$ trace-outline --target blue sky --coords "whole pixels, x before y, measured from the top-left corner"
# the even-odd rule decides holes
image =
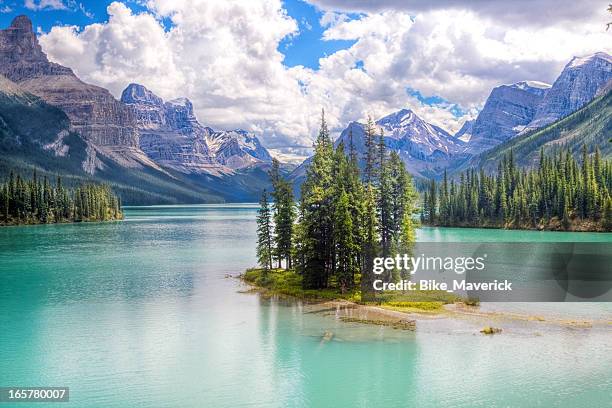
[[[25,7],[26,1],[22,0],[0,0],[0,9],[2,12],[0,15],[0,22],[3,27],[8,25],[14,16],[18,14],[24,14],[29,16],[32,20],[35,27],[39,27],[46,32],[53,26],[58,25],[76,25],[81,27],[96,22],[102,22],[108,19],[106,8],[113,0],[82,1],[68,0],[58,0],[51,3],[54,4],[63,4],[64,9],[57,9],[56,6],[50,5],[40,9],[35,9],[46,3],[41,3],[41,0],[32,0],[30,8]],[[137,1],[128,1],[124,1],[135,11],[145,10],[143,6],[139,5]]]
[[[319,68],[319,58],[330,55],[339,50],[349,48],[357,41],[339,40],[324,40],[322,39],[325,28],[320,24],[320,20],[324,13],[312,5],[300,0],[285,0],[283,3],[288,15],[295,19],[298,23],[300,33],[296,36],[284,39],[279,46],[279,51],[285,55],[284,65],[291,67],[298,65],[302,65],[314,69]],[[347,14],[348,19],[355,19],[360,17],[354,14]]]
[[[299,34],[284,39],[279,45],[278,49],[285,57],[284,64],[289,67],[300,65],[317,70],[319,66],[319,58],[327,56],[339,50],[350,48],[356,41],[333,40],[327,41],[322,39],[325,28],[319,23],[324,12],[316,7],[302,0],[284,0],[283,5],[288,15],[295,19],[299,28]],[[0,24],[3,28],[8,25],[14,16],[18,14],[26,14],[31,18],[35,27],[47,32],[55,25],[75,25],[81,27],[97,22],[105,22],[109,19],[106,9],[113,0],[84,1],[68,0],[52,0],[52,4],[63,4],[64,9],[58,9],[51,5],[38,9],[32,9],[46,5],[43,0],[32,0],[30,8],[25,6],[26,2],[22,0],[0,0]],[[140,1],[132,0],[122,1],[137,13],[147,10]],[[361,16],[355,14],[345,14],[350,19],[356,19]],[[170,21],[163,21],[164,26],[169,29]]]
[[[278,49],[284,56],[284,66],[291,67],[301,65],[316,71],[319,67],[319,59],[330,55],[342,49],[349,49],[357,40],[323,40],[323,34],[327,27],[321,25],[321,19],[324,15],[324,11],[302,0],[283,0],[283,6],[287,14],[297,22],[299,31],[298,35],[288,36],[280,42]],[[18,14],[27,14],[32,20],[35,28],[47,33],[53,26],[62,25],[75,25],[81,27],[94,23],[103,23],[108,20],[107,7],[113,0],[86,1],[66,0],[32,0],[29,7],[26,7],[27,2],[22,0],[0,0],[0,10],[5,10],[0,15],[0,23],[3,27],[8,25],[13,17]],[[458,106],[438,96],[423,96],[420,91],[408,87],[406,91],[409,95],[416,97],[423,105],[434,106],[453,106],[452,111],[457,118],[466,113]],[[141,1],[133,0],[122,1],[136,13],[146,11]],[[363,16],[357,14],[346,13],[345,18],[349,20],[358,19]],[[166,29],[171,29],[171,23],[168,19],[161,22]],[[363,61],[358,61],[355,67],[363,69]],[[63,5],[63,9],[57,9],[57,5]]]

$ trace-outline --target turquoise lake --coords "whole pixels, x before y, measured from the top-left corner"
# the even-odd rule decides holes
[[[234,276],[255,264],[255,205],[129,207],[123,222],[0,228],[0,386],[69,386],[70,403],[33,405],[37,407],[500,407],[611,407],[612,401],[612,307],[609,303],[507,305],[508,309],[609,322],[588,328],[515,322],[502,335],[482,336],[479,322],[444,318],[419,321],[415,332],[340,322],[332,317],[304,312],[305,304],[263,298],[256,294],[240,293],[246,289]],[[612,241],[612,234],[424,228],[417,233],[420,241],[467,242]],[[333,331],[333,341],[322,342],[323,332]],[[504,305],[482,305],[495,309]]]

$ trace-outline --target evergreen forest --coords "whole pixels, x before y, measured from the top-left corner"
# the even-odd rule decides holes
[[[63,187],[62,178],[58,176],[54,184],[49,181],[47,177],[39,178],[35,171],[29,180],[11,172],[7,181],[0,184],[0,225],[39,224],[114,220],[123,218],[120,199],[114,194],[109,185],[89,183],[72,188]]]
[[[314,155],[301,188],[301,197],[296,204],[291,183],[280,176],[278,162],[274,162],[270,175],[274,191],[262,195],[258,217],[258,234],[257,253],[260,264],[266,271],[275,267],[295,270],[302,278],[302,286],[306,289],[320,289],[333,288],[345,292],[361,286],[362,298],[373,291],[372,265],[375,257],[410,251],[415,235],[418,197],[411,178],[398,154],[387,150],[382,134],[377,135],[373,121],[369,119],[365,131],[366,153],[359,158],[349,136],[349,147],[341,143],[334,149],[323,113],[319,132],[314,145]],[[360,158],[365,164],[363,171],[358,167]],[[379,278],[390,280],[397,276],[383,276]]]
[[[431,180],[424,193],[421,215],[422,222],[429,225],[472,227],[606,231],[612,231],[612,161],[602,160],[599,148],[591,155],[587,154],[587,148],[583,146],[579,161],[575,159],[569,150],[561,150],[547,157],[541,149],[538,166],[532,170],[516,166],[512,151],[503,157],[495,174],[488,175],[483,171],[470,170],[460,175],[459,181],[449,180],[445,172],[441,183]]]

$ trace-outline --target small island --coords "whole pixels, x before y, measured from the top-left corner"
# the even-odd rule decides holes
[[[276,161],[270,173],[273,188],[271,206],[266,191],[262,196],[258,217],[258,232],[257,255],[261,267],[248,270],[241,276],[242,280],[266,294],[296,297],[308,301],[321,302],[323,311],[336,308],[343,309],[339,319],[349,322],[385,325],[403,329],[414,329],[415,325],[406,313],[435,314],[445,312],[444,305],[457,302],[474,303],[445,291],[374,291],[373,261],[375,257],[401,252],[410,253],[416,239],[416,220],[418,195],[414,188],[411,176],[396,152],[387,150],[382,135],[377,136],[371,119],[366,128],[366,146],[365,169],[360,170],[351,135],[347,154],[343,143],[333,148],[323,113],[319,135],[315,144],[315,153],[302,185],[299,204],[296,209],[291,184],[280,175]],[[375,277],[390,282],[409,278],[404,271],[394,270]]]
[[[25,179],[11,171],[8,181],[0,184],[0,226],[86,222],[107,221],[123,219],[120,198],[113,193],[111,187],[105,184],[87,183],[69,188],[63,185],[61,177],[58,176],[54,184],[50,182],[46,176],[39,179],[35,171],[30,179]]]
[[[452,304],[458,302],[472,306],[478,305],[478,301],[473,299],[465,299],[455,294],[444,291],[432,290],[428,291],[422,290],[377,292],[377,296],[368,300],[362,300],[361,291],[357,288],[349,292],[342,292],[332,287],[320,290],[304,289],[302,283],[302,278],[296,271],[280,269],[267,270],[260,268],[251,268],[240,276],[243,281],[270,295],[288,296],[311,301],[320,301],[339,300],[361,304],[380,306],[385,309],[419,313],[433,313],[442,312],[444,304]]]
[[[321,311],[332,310],[342,320],[349,322],[389,325],[395,328],[415,329],[411,317],[444,313],[467,313],[487,318],[489,314],[478,312],[479,299],[466,299],[444,290],[374,291],[374,279],[392,283],[410,279],[405,270],[390,269],[376,275],[373,271],[374,259],[401,253],[411,254],[416,243],[417,215],[421,207],[421,219],[424,224],[479,227],[608,231],[611,225],[612,205],[608,190],[612,164],[601,159],[598,149],[590,159],[584,147],[580,163],[565,149],[549,158],[541,151],[539,168],[527,171],[516,168],[512,154],[503,158],[497,174],[490,175],[469,171],[456,183],[444,176],[442,183],[432,182],[420,198],[410,175],[396,152],[387,150],[382,132],[378,135],[371,120],[365,125],[365,156],[359,161],[353,145],[352,133],[348,133],[348,147],[341,141],[336,147],[331,141],[323,113],[319,133],[314,146],[314,154],[305,175],[297,205],[294,198],[292,184],[281,176],[278,162],[274,162],[270,174],[272,193],[263,192],[257,219],[257,254],[260,267],[247,270],[240,278],[255,290],[268,295],[289,296],[323,305]],[[498,328],[482,330],[484,334],[501,333]]]

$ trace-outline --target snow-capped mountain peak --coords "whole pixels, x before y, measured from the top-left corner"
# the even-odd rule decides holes
[[[461,140],[455,138],[439,127],[426,122],[410,109],[402,109],[383,117],[375,122],[375,133],[378,138],[380,128],[382,129],[385,143],[389,150],[397,151],[409,170],[414,174],[420,174],[424,176],[435,173],[453,160],[460,159],[465,156],[464,152],[466,144]],[[351,122],[336,141],[336,146],[342,141],[347,152],[351,144],[350,135],[352,135],[352,144],[359,157],[363,157],[365,153],[365,124],[357,122]]]
[[[376,122],[379,126],[386,127],[390,129],[396,128],[404,125],[418,118],[410,109],[405,108],[390,114],[380,119]]]
[[[412,145],[420,152],[428,156],[437,151],[444,154],[451,155],[461,151],[463,147],[463,141],[454,138],[444,130],[423,120],[410,109],[403,109],[384,117],[375,122],[376,126],[382,129],[385,137],[395,141],[391,144]]]

